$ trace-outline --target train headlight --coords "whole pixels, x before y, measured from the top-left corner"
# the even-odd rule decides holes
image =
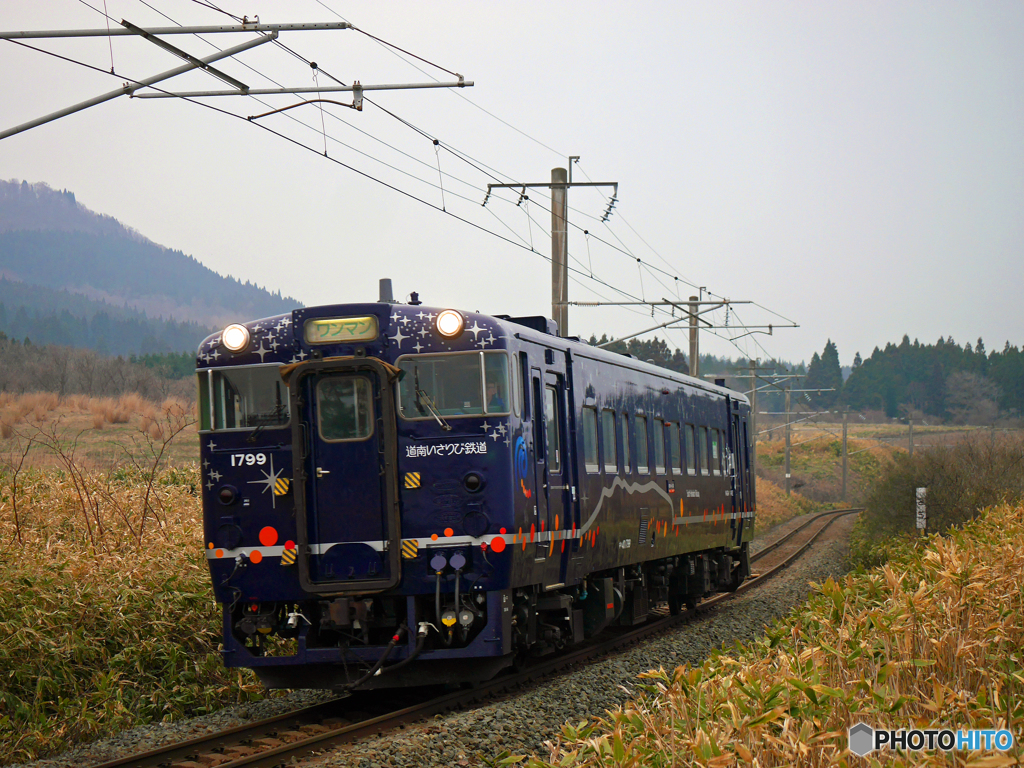
[[[447,338],[455,338],[461,334],[465,325],[465,321],[461,313],[455,310],[448,309],[443,311],[437,316],[436,325],[438,333]]]
[[[228,326],[222,331],[221,341],[223,346],[233,353],[238,353],[248,346],[250,339],[249,330],[243,325],[235,323]]]

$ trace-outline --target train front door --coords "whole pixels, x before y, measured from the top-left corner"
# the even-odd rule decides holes
[[[392,398],[386,372],[374,361],[360,361],[338,367],[334,362],[314,364],[299,376],[300,405],[291,412],[305,415],[301,430],[303,483],[295,491],[302,494],[302,517],[299,521],[300,576],[305,586],[321,592],[374,591],[392,587],[400,580],[399,521],[394,499],[395,443]]]

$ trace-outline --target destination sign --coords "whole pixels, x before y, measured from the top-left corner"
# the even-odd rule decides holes
[[[312,344],[346,343],[375,340],[378,335],[378,327],[377,318],[373,316],[362,316],[363,317],[328,318],[308,320],[304,326],[304,334],[306,342]]]

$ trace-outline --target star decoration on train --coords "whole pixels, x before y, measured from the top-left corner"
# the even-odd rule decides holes
[[[275,472],[273,462],[273,455],[270,455],[269,460],[270,464],[269,471],[260,469],[260,472],[264,475],[264,479],[251,481],[247,484],[254,484],[263,485],[264,487],[261,493],[271,492],[272,508],[276,509],[276,496],[273,491],[277,481],[284,472],[284,468]]]
[[[264,347],[263,340],[261,340],[259,348],[253,350],[253,353],[259,355],[261,361],[263,363],[265,355],[271,352],[272,350]]]
[[[399,350],[401,347],[402,341],[412,337],[402,334],[402,329],[396,325],[395,334],[387,338],[395,341]]]
[[[478,334],[487,330],[485,327],[480,327],[475,319],[473,327],[466,328],[466,332],[472,332],[474,335],[474,340],[477,340]]]
[[[418,353],[424,348],[418,340],[417,342],[414,346],[413,349]]]

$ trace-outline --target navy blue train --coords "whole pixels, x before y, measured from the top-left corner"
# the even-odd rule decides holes
[[[558,335],[554,323],[546,318],[494,316],[421,306],[414,295],[412,304],[385,302],[314,307],[227,328],[203,341],[197,357],[205,544],[216,597],[223,606],[223,655],[228,667],[252,667],[267,687],[348,689],[482,680],[525,658],[580,642],[613,624],[638,624],[661,602],[676,612],[714,592],[735,589],[748,574],[755,502],[750,463],[749,402],[733,391]]]

